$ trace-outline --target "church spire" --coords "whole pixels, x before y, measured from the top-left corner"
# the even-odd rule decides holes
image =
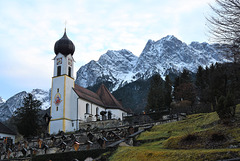
[[[67,37],[66,31],[66,27],[65,25],[64,33],[63,37],[56,42],[54,47],[54,51],[56,55],[59,53],[64,54],[62,55],[67,56],[69,54],[73,55],[74,51],[75,51],[75,47],[72,41]]]

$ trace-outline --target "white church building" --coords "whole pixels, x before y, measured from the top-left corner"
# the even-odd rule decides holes
[[[59,131],[68,132],[78,130],[80,130],[79,123],[84,122],[103,120],[107,117],[110,119],[118,119],[122,120],[123,116],[127,115],[127,111],[123,107],[104,85],[101,85],[97,92],[95,93],[85,88],[79,86],[75,84],[75,80],[73,76],[74,62],[73,56],[75,49],[73,42],[68,38],[65,30],[63,37],[55,43],[54,50],[56,55],[54,59],[54,73],[52,78],[51,99],[51,119],[49,125],[49,134],[58,133]]]

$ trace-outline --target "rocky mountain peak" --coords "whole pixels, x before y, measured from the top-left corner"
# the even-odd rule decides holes
[[[1,96],[0,99],[0,104],[5,103],[5,101]]]
[[[139,57],[136,56],[128,50],[124,49],[116,51],[111,49],[101,56],[98,61],[92,61],[87,64],[83,66],[78,70],[77,75],[76,83],[81,86],[85,87],[92,86],[103,81],[108,81],[112,82],[114,86],[113,90],[117,89],[128,83],[135,81],[140,78],[142,79],[146,79],[150,78],[153,74],[158,73],[164,78],[169,72],[178,73],[185,69],[186,69],[192,72],[196,72],[199,65],[204,67],[217,62],[222,63],[227,62],[232,60],[225,59],[223,50],[219,48],[220,44],[209,44],[205,42],[201,43],[197,42],[193,42],[189,45],[188,45],[172,35],[169,35],[157,41],[149,40],[148,41]]]
[[[23,102],[25,97],[26,97],[28,93],[25,91],[21,91],[23,92],[20,92],[11,97],[5,102],[1,104],[0,105],[0,121],[4,121],[10,118],[16,110],[17,109],[23,106]],[[30,92],[33,96],[34,98],[42,102],[41,110],[42,109],[44,110],[50,107],[50,99],[51,99],[49,91],[47,91],[40,89],[33,89],[32,92]]]

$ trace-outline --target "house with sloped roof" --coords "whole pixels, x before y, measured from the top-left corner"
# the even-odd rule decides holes
[[[5,140],[9,140],[9,139],[13,141],[13,143],[15,143],[15,139],[16,133],[14,132],[2,123],[0,121],[0,140],[4,141]]]
[[[103,84],[100,86],[96,93],[91,91],[76,84],[73,74],[74,62],[73,56],[75,49],[73,42],[67,37],[66,28],[63,37],[56,42],[54,48],[55,55],[54,59],[54,70],[52,79],[51,98],[51,108],[50,113],[51,119],[49,125],[49,134],[57,133],[60,131],[67,132],[79,130],[82,127],[79,127],[79,123],[84,122],[88,122],[109,119],[115,119],[122,120],[123,116],[127,115],[127,111],[115,97],[111,93]]]

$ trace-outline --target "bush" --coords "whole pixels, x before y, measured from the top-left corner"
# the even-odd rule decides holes
[[[221,96],[218,100],[216,111],[218,115],[221,120],[229,119],[233,117],[234,117],[235,113],[234,99],[232,95],[229,93],[228,92],[227,97]]]

